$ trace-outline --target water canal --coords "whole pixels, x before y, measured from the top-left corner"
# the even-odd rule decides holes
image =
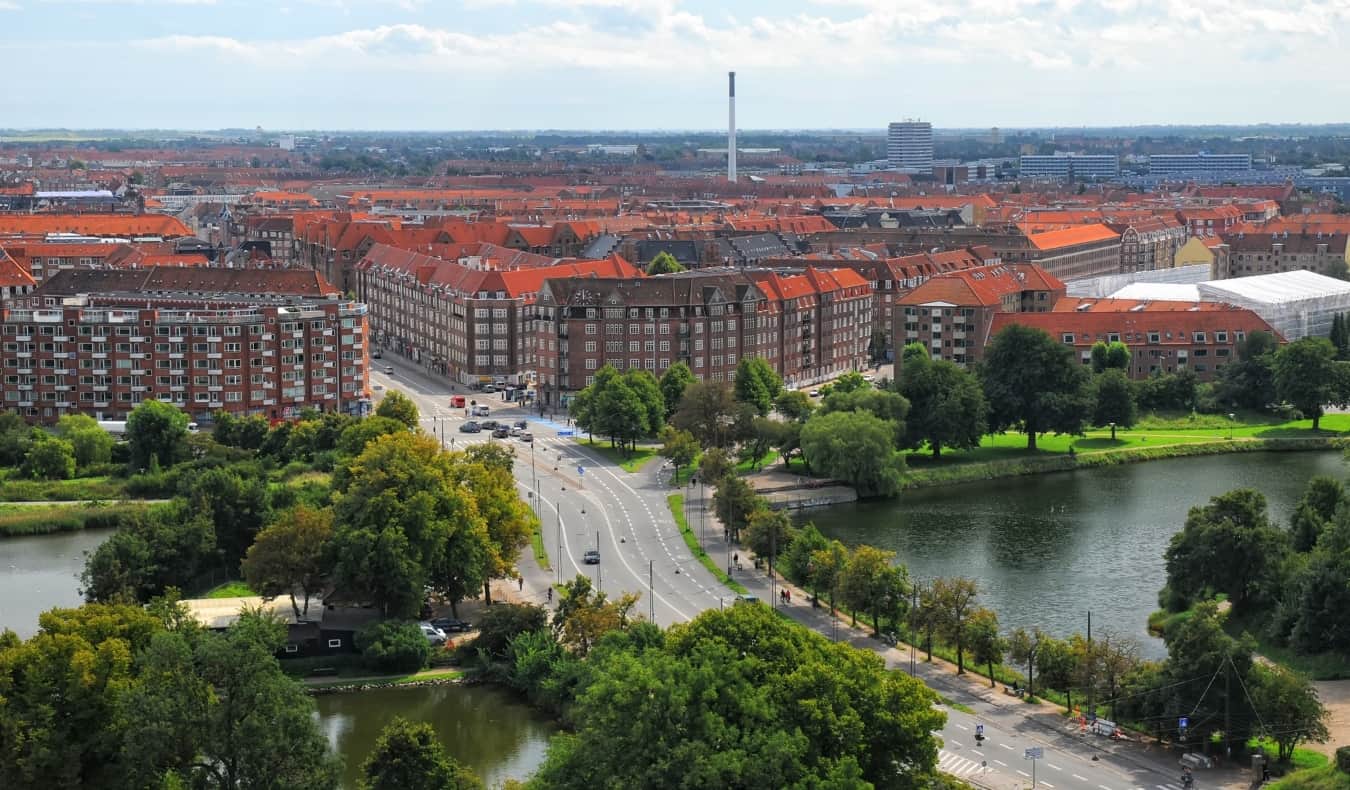
[[[995,610],[1005,628],[1039,626],[1061,637],[1085,628],[1087,611],[1092,610],[1094,631],[1106,626],[1139,639],[1146,657],[1164,656],[1162,642],[1146,635],[1147,615],[1157,607],[1157,593],[1165,578],[1162,555],[1172,534],[1181,529],[1189,508],[1236,487],[1253,487],[1266,495],[1273,520],[1286,524],[1307,480],[1314,475],[1347,476],[1341,452],[1325,451],[1204,456],[973,483],[903,493],[897,500],[846,504],[804,513],[827,535],[850,545],[864,543],[894,551],[913,576],[921,580],[942,576],[964,576],[979,580],[983,604]]]

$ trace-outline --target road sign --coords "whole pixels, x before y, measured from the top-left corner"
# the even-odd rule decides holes
[[[1179,717],[1178,724],[1178,728],[1183,731],[1187,729],[1189,722],[1188,717]]]
[[[1024,759],[1031,760],[1036,760],[1043,759],[1043,747],[1027,747],[1024,752]]]
[[[584,467],[579,465],[577,468],[577,471],[579,475],[584,475],[584,471],[585,471]]]
[[[562,429],[557,431],[557,435],[560,437],[570,437],[575,435],[575,431],[571,429]]]
[[[984,730],[984,724],[976,724],[976,736],[983,736]]]

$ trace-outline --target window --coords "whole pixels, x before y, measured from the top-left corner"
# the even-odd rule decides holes
[[[342,645],[342,639],[330,639],[326,641],[329,648],[340,648]]]
[[[1156,344],[1160,342],[1160,337],[1158,332],[1149,332],[1148,335],[1148,342],[1152,344]]]
[[[1073,344],[1074,340],[1074,333],[1062,333],[1062,341],[1066,344]]]
[[[292,643],[288,643],[285,647],[285,653],[299,653],[299,645]]]

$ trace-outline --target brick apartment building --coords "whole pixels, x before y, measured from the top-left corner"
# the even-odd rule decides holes
[[[860,274],[842,270],[827,272],[810,269],[796,276],[765,270],[706,269],[659,277],[638,279],[590,278],[549,279],[535,302],[537,371],[541,402],[553,405],[565,404],[568,395],[593,382],[594,371],[608,363],[621,370],[640,368],[659,376],[675,362],[685,361],[699,380],[732,382],[739,359],[749,355],[765,358],[790,385],[801,386],[865,365],[872,306],[872,291]]]
[[[1069,297],[1059,301],[1054,311],[1047,313],[1002,313],[995,316],[991,330],[994,334],[1007,325],[1016,324],[1038,328],[1074,348],[1076,355],[1084,365],[1091,365],[1090,349],[1097,342],[1124,342],[1131,350],[1130,377],[1137,380],[1158,374],[1190,370],[1202,381],[1213,381],[1223,366],[1237,357],[1236,347],[1253,331],[1263,331],[1279,336],[1266,321],[1249,309],[1224,304],[1175,301],[1141,301],[1121,299],[1083,299]]]
[[[1030,245],[1025,255],[1004,257],[1005,261],[1034,263],[1050,275],[1064,281],[1118,273],[1122,270],[1122,255],[1121,234],[1104,224],[1087,224],[1028,235]]]
[[[3,408],[14,409],[35,422],[52,423],[64,414],[85,413],[100,419],[121,420],[141,402],[156,398],[178,406],[203,423],[217,410],[279,418],[291,417],[304,407],[363,414],[369,407],[365,304],[339,300],[334,290],[313,272],[247,270],[154,268],[128,271],[62,271],[29,295],[10,300],[0,312],[0,373],[3,377]]]
[[[452,261],[378,244],[356,266],[356,286],[360,299],[369,305],[372,336],[379,347],[412,359],[430,372],[444,375],[464,385],[499,379],[521,384],[534,370],[534,335],[529,308],[547,279],[573,277],[638,277],[641,273],[618,256],[596,261],[582,261],[508,270],[496,268],[501,261],[474,256]],[[553,260],[502,248],[507,255],[553,264]]]
[[[1217,273],[1219,279],[1298,270],[1306,270],[1333,277],[1343,278],[1350,267],[1350,247],[1346,242],[1350,238],[1344,230],[1319,231],[1305,230],[1301,232],[1257,233],[1240,232],[1223,236],[1229,248],[1225,269]]]
[[[1173,267],[1176,253],[1187,241],[1187,229],[1174,219],[1167,217],[1147,217],[1128,222],[1108,222],[1107,227],[1119,234],[1121,243],[1120,260],[1120,272],[1129,273]]]
[[[979,359],[992,334],[996,316],[1002,313],[1038,313],[1051,311],[1056,303],[1066,295],[1066,285],[1036,265],[1006,263],[949,273],[931,278],[898,300],[893,329],[892,348],[901,349],[909,343],[922,343],[933,357],[945,359],[966,366]]]

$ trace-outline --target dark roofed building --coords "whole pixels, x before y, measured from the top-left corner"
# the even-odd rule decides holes
[[[148,267],[143,269],[61,270],[51,276],[33,295],[39,297],[60,297],[82,295],[114,295],[171,297],[182,296],[215,302],[244,301],[278,301],[290,298],[313,299],[336,298],[341,294],[317,272],[310,270],[236,269],[198,267]]]

